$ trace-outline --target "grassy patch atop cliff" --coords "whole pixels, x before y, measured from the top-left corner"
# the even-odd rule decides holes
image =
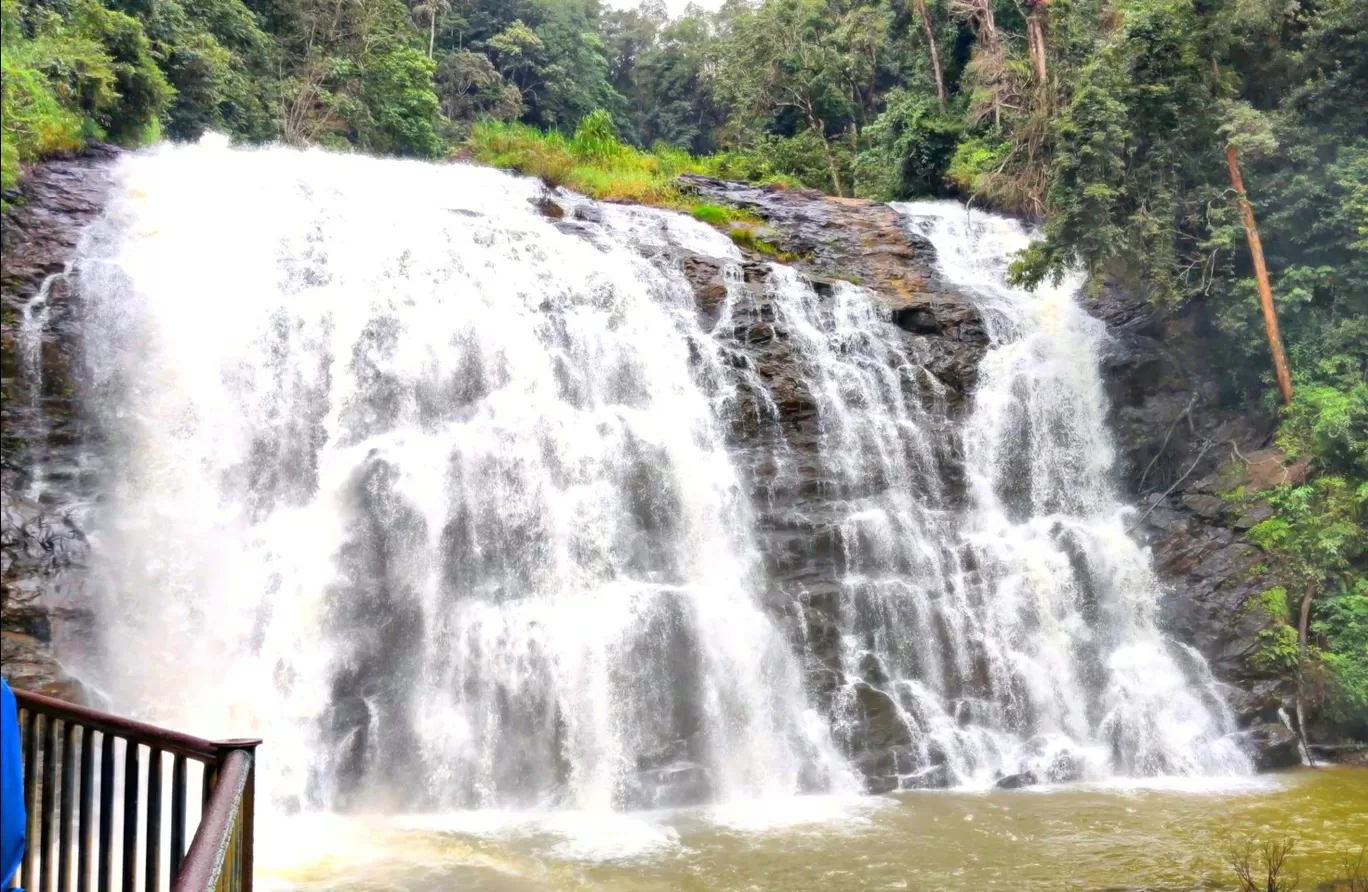
[[[478,162],[538,177],[550,187],[564,187],[599,200],[630,202],[683,212],[725,231],[746,233],[737,237],[738,243],[750,248],[757,242],[749,227],[758,221],[740,210],[704,201],[679,189],[675,179],[686,172],[725,177],[725,158],[697,158],[679,149],[660,145],[648,152],[624,143],[618,137],[607,112],[598,111],[587,116],[571,137],[555,131],[545,132],[523,124],[487,121],[475,124],[466,146]],[[768,182],[791,186],[785,178],[772,178]]]

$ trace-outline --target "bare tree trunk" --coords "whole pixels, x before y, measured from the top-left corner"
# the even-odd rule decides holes
[[[931,20],[925,0],[913,0],[920,17],[929,50],[940,108],[944,110],[946,103],[946,95],[938,51]]]
[[[1003,59],[996,29],[992,0],[975,0],[978,11],[980,29],[979,36],[984,42],[988,52],[994,61],[994,68],[992,89],[993,115],[995,128],[1001,128],[1001,112],[1002,106],[1001,81],[1003,74],[1001,67]]]
[[[428,55],[429,60],[433,58],[435,41],[435,29],[436,9],[434,8],[430,16],[430,29]]]
[[[1045,38],[1044,33],[1044,26],[1038,10],[1033,8],[1027,18],[1028,48],[1038,82],[1042,85],[1046,84],[1047,74]]]
[[[1306,735],[1303,702],[1303,672],[1306,660],[1309,617],[1313,596],[1313,588],[1308,585],[1303,593],[1300,610],[1298,633],[1299,656],[1296,682],[1295,705],[1297,720],[1297,733],[1301,740],[1301,747],[1308,761],[1314,763],[1311,758]]]
[[[1260,239],[1252,209],[1245,192],[1238,162],[1237,151],[1234,145],[1226,145],[1226,158],[1231,180],[1242,215],[1254,267],[1265,325],[1277,381],[1284,404],[1290,404],[1293,398],[1293,388],[1286,357],[1280,337],[1277,319]]]

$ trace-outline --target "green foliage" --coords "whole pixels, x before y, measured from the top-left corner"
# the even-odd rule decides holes
[[[859,196],[883,200],[894,200],[916,195],[936,194],[944,190],[953,158],[958,158],[959,141],[964,127],[962,120],[940,111],[934,96],[896,88],[885,97],[886,108],[863,133],[869,147],[859,154],[856,163],[855,191]]]
[[[16,0],[3,0],[0,10],[3,40],[0,56],[0,88],[3,101],[3,119],[0,131],[0,188],[9,189],[16,185],[21,165],[43,156],[77,148],[82,144],[83,118],[57,95],[62,83],[49,78],[45,71],[63,56],[74,53],[88,59],[93,55],[96,64],[86,79],[96,92],[107,95],[111,90],[113,75],[99,47],[91,41],[72,41],[67,45],[48,39],[29,40],[22,35]]]
[[[974,135],[957,144],[947,167],[946,176],[951,183],[966,193],[973,194],[987,191],[990,178],[1002,167],[1009,157],[1011,149],[1010,145],[999,137],[988,135]]]
[[[1326,644],[1320,649],[1320,658],[1334,684],[1327,711],[1332,719],[1361,734],[1368,729],[1368,578],[1359,577],[1353,590],[1322,601],[1316,605],[1311,631]]]
[[[1294,456],[1307,456],[1317,461],[1327,470],[1349,474],[1361,480],[1368,479],[1368,383],[1358,381],[1343,387],[1314,383],[1314,379],[1298,389],[1281,431],[1280,440],[1285,449]]]
[[[1302,484],[1280,486],[1261,494],[1275,510],[1273,515],[1249,530],[1249,538],[1268,553],[1270,573],[1280,584],[1262,595],[1259,605],[1272,621],[1258,635],[1259,648],[1252,661],[1261,671],[1292,671],[1300,668],[1309,675],[1325,678],[1327,690],[1323,699],[1327,715],[1347,725],[1368,725],[1368,663],[1364,659],[1368,643],[1368,574],[1364,566],[1368,553],[1368,485],[1326,474]],[[1313,596],[1311,631],[1314,635],[1302,664],[1288,592],[1293,593],[1297,604],[1307,591]]]
[[[362,98],[370,114],[368,124],[361,137],[364,145],[380,153],[436,158],[443,153],[444,145],[436,130],[439,102],[432,88],[434,63],[413,47],[397,46],[387,52],[379,53],[363,74]]]
[[[584,118],[579,124],[570,143],[570,151],[580,160],[611,163],[623,157],[629,150],[619,139],[610,115],[604,109],[596,109]]]
[[[139,144],[156,131],[157,118],[169,105],[173,92],[152,58],[149,41],[136,19],[102,6],[94,0],[78,0],[67,7],[65,16],[48,9],[27,6],[18,0],[2,0],[3,48],[0,78],[3,119],[0,174],[4,189],[15,185],[22,165],[48,155],[77,150],[89,136],[101,136],[128,144]]]
[[[661,157],[623,144],[613,133],[611,122],[606,113],[597,112],[586,117],[573,138],[567,139],[558,132],[545,133],[527,125],[489,121],[476,122],[467,145],[476,159],[482,162],[539,177],[551,187],[563,186],[599,199],[628,201],[687,210],[695,204],[675,188],[674,177],[679,173],[697,168],[690,163],[682,164],[677,151],[668,151]]]
[[[735,212],[729,208],[713,204],[704,203],[696,206],[691,210],[692,215],[701,221],[717,227],[724,226],[735,218]]]

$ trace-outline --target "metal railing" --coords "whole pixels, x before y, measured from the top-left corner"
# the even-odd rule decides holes
[[[42,695],[16,690],[24,768],[24,793],[28,822],[28,846],[16,881],[28,892],[139,892],[162,892],[252,892],[255,752],[259,739],[210,741],[104,713]],[[198,774],[200,818],[187,848],[192,774]],[[169,801],[164,794],[169,757]]]

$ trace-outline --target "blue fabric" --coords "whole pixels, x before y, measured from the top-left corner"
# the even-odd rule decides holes
[[[24,853],[27,822],[24,803],[21,747],[15,698],[7,682],[0,678],[0,879],[0,887],[8,886],[9,880],[18,868]]]

